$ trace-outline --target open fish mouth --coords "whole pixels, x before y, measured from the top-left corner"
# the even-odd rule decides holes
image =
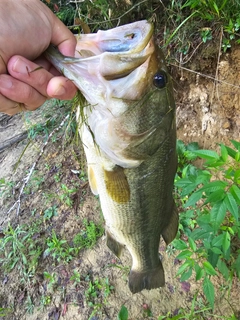
[[[59,53],[51,45],[45,53],[46,57],[52,62],[57,69],[74,82],[77,87],[81,90],[87,101],[94,105],[101,103],[102,98],[105,100],[113,97],[134,100],[138,99],[144,89],[144,85],[140,86],[143,79],[149,66],[149,58],[155,50],[153,40],[153,25],[144,20],[127,25],[104,31],[100,30],[94,34],[83,34],[77,36],[78,39],[77,44],[75,58],[69,57],[65,57],[59,58]],[[91,94],[94,90],[95,94]]]
[[[98,61],[99,72],[106,80],[112,80],[124,77],[144,63],[154,50],[153,45],[150,41],[153,34],[153,29],[152,25],[146,21],[145,23],[136,22],[129,25],[119,27],[105,31],[99,31],[95,34],[80,35],[76,50],[77,52],[76,56],[84,59],[88,59],[92,62],[96,58]]]

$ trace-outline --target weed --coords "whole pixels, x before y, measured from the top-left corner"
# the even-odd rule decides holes
[[[57,216],[57,208],[54,204],[54,206],[50,207],[44,211],[43,218],[44,216],[44,220],[50,220],[55,216]]]
[[[33,314],[34,308],[35,307],[31,297],[32,296],[28,295],[27,298],[25,305],[25,309],[28,314]]]
[[[87,221],[85,218],[83,221],[83,225],[84,227],[82,231],[81,229],[81,232],[74,236],[73,240],[74,246],[77,252],[82,249],[84,248],[89,249],[87,248],[92,248],[96,243],[98,239],[98,238],[102,236],[104,231],[103,227],[99,225],[97,225],[92,221]]]
[[[50,305],[51,301],[52,300],[50,295],[42,295],[40,301],[40,303],[43,309],[46,305],[47,306]]]
[[[239,186],[240,182],[240,143],[234,140],[231,140],[235,150],[220,143],[220,154],[214,151],[208,150],[191,150],[189,160],[187,158],[188,147],[183,148],[182,141],[180,144],[179,163],[183,168],[181,174],[177,175],[175,183],[179,196],[182,200],[181,204],[186,210],[184,214],[180,216],[180,237],[172,242],[172,246],[181,251],[176,258],[184,261],[176,274],[181,276],[181,281],[186,281],[195,270],[196,281],[203,279],[203,291],[212,308],[214,307],[214,301],[215,291],[213,283],[211,279],[221,273],[225,280],[231,282],[234,274],[240,278],[240,252],[238,245],[240,237],[239,220],[240,192]],[[194,159],[192,155],[198,156],[206,161],[202,170],[189,163],[188,161]],[[181,233],[185,233],[188,237],[188,242],[181,240]],[[183,154],[187,160],[184,168]]]
[[[75,286],[76,285],[80,283],[81,279],[80,273],[75,270],[74,269],[73,274],[70,278],[71,282],[72,280]]]
[[[113,291],[114,287],[109,284],[109,282],[108,278],[102,279],[89,280],[88,276],[86,279],[88,284],[88,288],[85,291],[85,295],[86,301],[89,307],[93,309],[89,318],[89,319],[97,313],[102,309],[103,305],[107,303],[107,299],[111,292]]]
[[[5,178],[1,178],[0,181],[0,197],[4,197],[7,198],[11,196],[11,191],[14,186],[14,182],[8,181],[5,180]]]
[[[10,308],[4,308],[0,307],[0,317],[4,317],[7,316],[13,312],[14,311]]]
[[[57,282],[57,275],[54,273],[51,274],[46,271],[44,271],[43,276],[44,274],[44,279],[47,280],[47,289],[49,290],[53,289]]]
[[[45,251],[44,254],[46,256],[50,254],[50,252],[54,260],[56,260],[59,262],[68,262],[72,260],[73,256],[72,254],[74,250],[74,248],[72,248],[68,245],[67,241],[63,239],[59,239],[56,234],[54,230],[52,230],[52,234],[51,238],[47,238],[46,242],[48,247]]]
[[[17,267],[24,279],[29,279],[27,278],[32,277],[35,272],[39,262],[40,257],[43,251],[43,245],[38,237],[40,230],[41,221],[39,221],[28,225],[18,225],[15,229],[9,224],[7,229],[4,232],[4,237],[0,241],[0,262],[7,273],[17,266]]]
[[[75,194],[77,190],[76,188],[70,189],[64,184],[61,184],[61,189],[62,193],[59,196],[60,201],[67,205],[67,206],[72,207],[73,202],[71,198],[70,197],[74,192]]]

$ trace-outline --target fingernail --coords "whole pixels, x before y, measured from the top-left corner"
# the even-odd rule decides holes
[[[23,74],[28,74],[29,72],[27,67],[26,62],[25,62],[20,58],[19,57],[13,65],[13,66],[12,70],[18,73]]]
[[[54,96],[61,96],[65,94],[66,92],[66,90],[61,84],[56,90],[54,93]]]
[[[12,79],[6,78],[4,79],[0,79],[0,88],[9,89],[11,88],[13,84],[11,80]]]

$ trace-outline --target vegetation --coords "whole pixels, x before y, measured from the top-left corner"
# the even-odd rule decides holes
[[[233,149],[222,144],[218,145],[220,149],[219,153],[211,150],[199,150],[196,142],[185,146],[182,141],[178,141],[179,168],[175,183],[177,190],[178,200],[183,209],[180,218],[180,225],[178,239],[174,240],[171,245],[176,249],[181,251],[176,258],[184,262],[180,267],[177,274],[181,276],[181,281],[186,281],[194,274],[196,281],[202,280],[204,293],[213,310],[214,307],[214,279],[220,272],[226,281],[226,285],[225,290],[230,290],[233,276],[240,278],[240,252],[239,248],[240,236],[240,221],[239,217],[240,199],[240,143],[236,141],[232,140]],[[191,163],[198,157],[205,160],[203,168],[199,168]],[[180,239],[185,235],[184,240]]]
[[[80,208],[86,192],[84,188],[87,179],[85,169],[82,165],[68,173],[63,172],[63,163],[57,160],[49,163],[47,154],[44,160],[44,173],[34,169],[31,179],[23,192],[26,202],[34,194],[44,204],[41,209],[33,205],[29,210],[31,218],[26,224],[17,219],[8,224],[4,229],[0,229],[0,269],[5,276],[18,273],[23,297],[16,303],[22,303],[26,312],[30,314],[36,309],[48,308],[57,294],[64,305],[63,314],[67,303],[67,288],[72,285],[75,291],[82,294],[80,301],[76,298],[75,305],[85,304],[90,310],[89,319],[100,316],[114,290],[109,277],[93,276],[91,270],[80,270],[77,264],[84,250],[92,249],[103,234],[103,226],[95,221],[84,219],[79,223],[80,227],[69,235],[59,231],[71,212]],[[183,141],[178,141],[179,166],[175,181],[175,195],[180,211],[180,226],[177,238],[167,249],[169,253],[174,253],[179,264],[177,275],[181,281],[197,281],[207,299],[200,301],[196,294],[189,309],[179,309],[176,315],[168,312],[164,315],[157,315],[158,320],[177,319],[210,319],[216,317],[214,313],[215,295],[217,290],[229,295],[234,279],[240,278],[240,223],[239,218],[240,196],[240,142],[232,140],[230,147],[220,143],[217,150],[201,150],[196,142],[185,145]],[[236,0],[184,0],[161,1],[147,0],[143,1],[87,0],[83,1],[43,0],[66,25],[75,33],[86,31],[88,25],[93,32],[99,29],[106,29],[135,20],[148,19],[155,23],[157,39],[165,51],[167,58],[185,63],[198,53],[202,46],[216,48],[215,57],[221,51],[226,52],[234,45],[240,43],[240,2]],[[77,132],[77,126],[74,114],[75,103],[54,101],[50,109],[42,108],[41,123],[34,123],[29,120],[28,113],[25,113],[25,122],[28,129],[28,137],[32,144],[39,138],[45,142],[51,136],[51,144],[61,140],[71,142]],[[0,177],[0,197],[7,201],[15,196],[16,183]],[[14,306],[5,306],[0,298],[0,317],[6,317],[14,313]],[[124,304],[118,311],[117,320],[131,319],[128,309]],[[139,312],[143,318],[152,318],[153,314],[146,304]],[[35,293],[37,284],[43,289],[38,300]],[[233,309],[232,316],[220,318],[236,320],[238,316]],[[126,275],[126,267],[112,263]],[[217,278],[223,279],[221,286],[217,286]],[[79,161],[80,155],[76,152],[74,156]],[[80,220],[76,214],[76,223]],[[55,185],[53,190],[48,186]],[[67,119],[61,127],[59,125]],[[57,155],[58,150],[53,148]]]
[[[231,47],[233,43],[240,43],[240,4],[238,0],[214,0],[206,1],[202,0],[158,1],[151,0],[139,1],[115,1],[97,0],[93,1],[87,0],[75,3],[66,1],[43,0],[55,13],[58,17],[76,33],[82,31],[86,31],[86,23],[93,32],[99,29],[108,29],[116,26],[120,24],[128,23],[135,20],[148,19],[155,22],[156,27],[162,47],[166,47],[166,52],[171,51],[171,57],[178,57],[183,54],[187,59],[197,52],[199,47],[202,43],[211,42],[218,45],[225,52]]]

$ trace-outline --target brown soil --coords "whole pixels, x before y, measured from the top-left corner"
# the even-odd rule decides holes
[[[34,277],[23,275],[17,264],[14,270],[7,273],[0,269],[0,308],[9,308],[9,314],[3,318],[7,320],[20,319],[34,320],[57,319],[100,319],[117,319],[117,315],[122,305],[126,306],[129,312],[129,319],[158,319],[158,317],[177,314],[178,310],[184,308],[183,315],[187,318],[193,303],[195,311],[204,309],[207,304],[202,292],[202,283],[196,283],[194,277],[182,284],[176,274],[181,262],[175,261],[176,252],[171,252],[171,246],[167,251],[163,243],[160,244],[160,252],[163,258],[166,280],[166,287],[154,290],[146,291],[133,295],[128,289],[127,278],[130,264],[130,259],[126,251],[120,261],[109,251],[103,235],[93,248],[82,251],[68,263],[63,261],[57,262],[49,255],[41,255]],[[24,224],[30,225],[37,221],[43,221],[39,228],[39,232],[34,233],[33,242],[37,239],[42,246],[46,238],[51,236],[53,228],[60,239],[65,239],[71,244],[74,236],[83,228],[83,218],[103,224],[98,199],[92,195],[85,177],[79,178],[79,171],[84,170],[80,147],[73,144],[62,144],[64,130],[59,130],[49,142],[38,162],[33,176],[23,192],[18,217],[15,208],[9,212],[9,210],[18,198],[23,181],[39,154],[44,142],[42,135],[36,138],[25,148],[29,140],[24,140],[0,153],[0,177],[13,182],[13,187],[0,198],[0,237],[3,238],[3,232],[10,222],[13,227]],[[176,89],[178,138],[187,143],[197,140],[201,147],[216,149],[219,142],[229,145],[231,139],[239,140],[240,126],[239,114],[240,110],[240,47],[227,54],[221,56],[218,64],[216,59],[208,60],[202,55],[191,64],[190,68],[218,79],[217,81],[183,70],[174,70]],[[216,306],[214,312],[197,313],[190,319],[218,319],[240,313],[239,298],[240,282],[234,278],[231,289],[227,290],[227,284],[219,277],[216,281]],[[43,121],[43,114],[54,112],[61,114],[57,108],[48,104],[31,114],[0,118],[0,143],[25,130],[29,120],[31,125]],[[99,304],[96,314],[91,316],[93,308],[85,296],[91,279],[92,283],[97,279],[107,279],[114,288],[108,296],[104,297],[104,288],[97,291],[97,296],[90,299],[95,305]],[[67,185],[69,189],[77,188],[69,197],[72,202],[72,207],[64,203],[62,184]],[[55,205],[58,215],[49,220],[43,219],[45,210]],[[56,281],[51,287],[42,272],[55,273]],[[70,279],[74,270],[80,273],[82,281],[78,282]]]

